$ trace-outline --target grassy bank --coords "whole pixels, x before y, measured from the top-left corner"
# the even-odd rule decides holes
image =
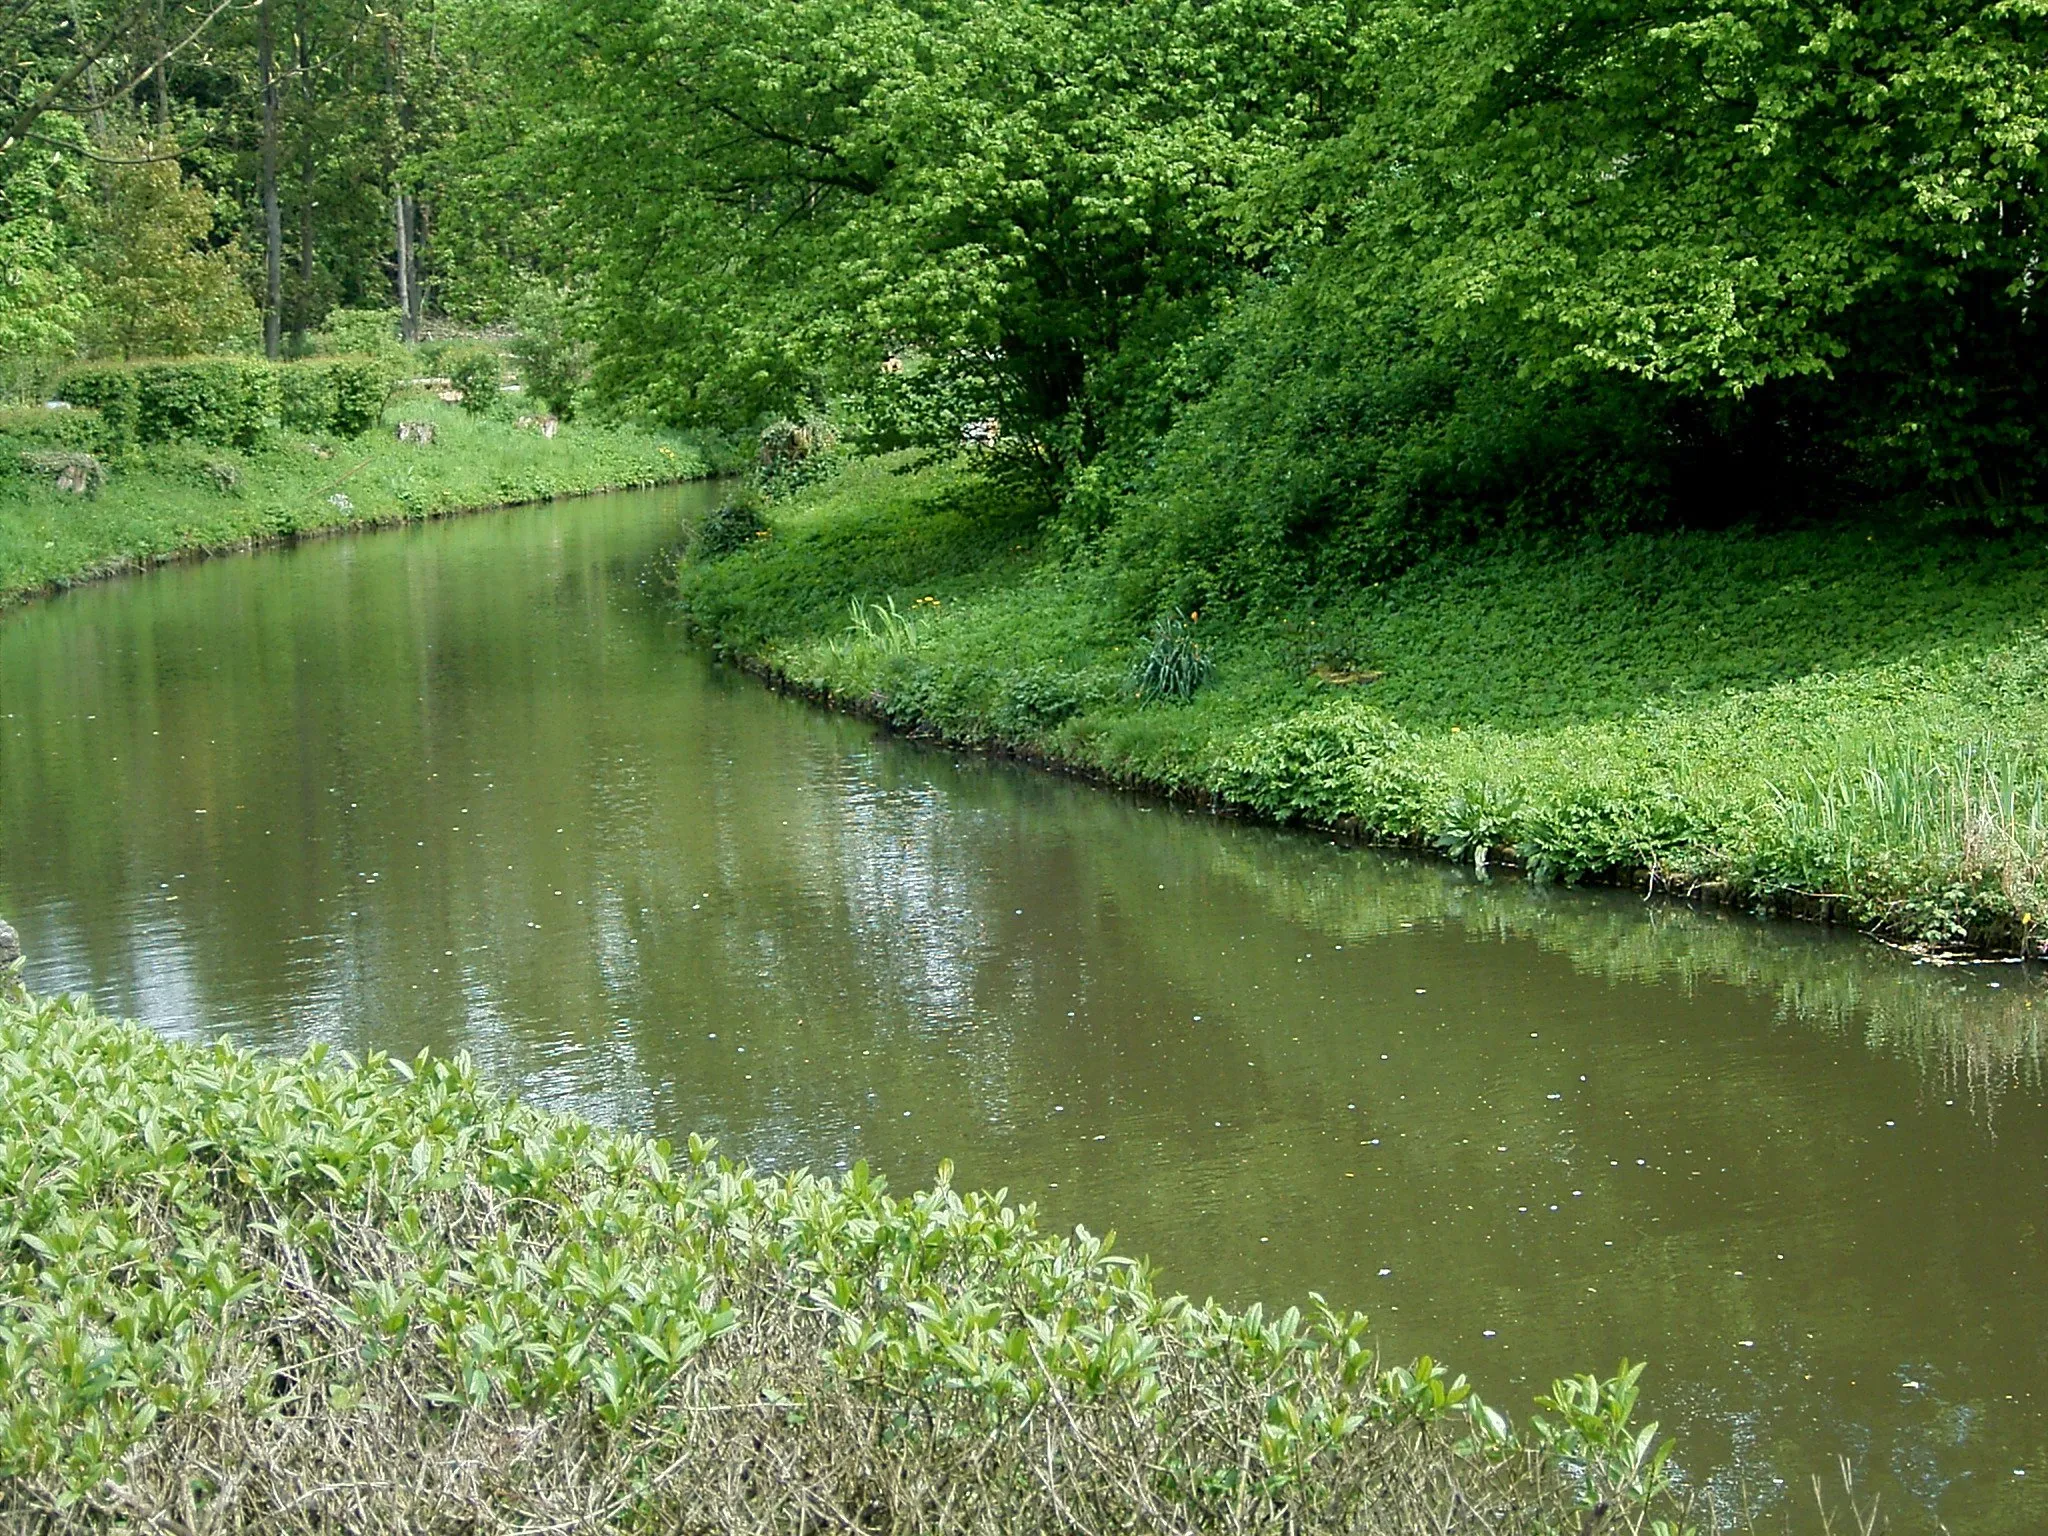
[[[635,429],[568,423],[551,440],[503,415],[474,417],[423,394],[402,395],[386,409],[384,424],[359,438],[280,433],[264,447],[245,450],[197,444],[160,443],[131,449],[110,461],[105,487],[90,497],[61,491],[48,473],[30,473],[19,464],[24,447],[0,435],[0,608],[39,592],[163,560],[300,534],[418,520],[457,511],[699,477],[709,471],[703,453],[682,439]],[[393,425],[400,419],[433,422],[436,441],[430,445],[396,442]]]
[[[1027,1210],[946,1187],[894,1198],[861,1168],[837,1180],[758,1174],[727,1162],[492,1099],[460,1061],[265,1061],[227,1047],[182,1048],[69,1003],[14,997],[0,1001],[0,1519],[7,1529],[420,1532],[499,1529],[697,1532],[1118,1530],[1579,1531],[1584,1506],[1609,1501],[1601,1529],[1642,1530],[1672,1502],[1649,1435],[1625,1425],[1634,1381],[1561,1383],[1523,1438],[1434,1365],[1383,1369],[1357,1316],[1236,1313],[1159,1296],[1145,1272],[1091,1238],[1042,1234]]]
[[[679,585],[687,612],[716,645],[845,705],[965,742],[999,744],[1111,779],[1218,798],[1281,820],[1303,820],[1557,878],[1624,881],[1858,924],[1893,938],[2001,950],[2035,947],[2048,875],[2048,549],[2029,537],[1854,526],[1787,532],[1690,532],[1438,558],[1383,584],[1334,590],[1307,585],[1284,613],[1254,617],[1215,608],[1162,633],[1120,587],[1118,567],[962,465],[920,466],[870,462],[773,508],[771,533],[738,553],[684,566]],[[1207,673],[1188,699],[1140,696],[1141,665],[1154,650]]]

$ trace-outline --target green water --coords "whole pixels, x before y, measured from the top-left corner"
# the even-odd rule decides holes
[[[1774,1528],[1811,1526],[1808,1478],[1849,1454],[1900,1530],[2015,1533],[2048,1528],[2048,1131],[2035,972],[2005,966],[1936,971],[1852,939],[1600,893],[1546,891],[1230,822],[893,741],[718,670],[670,628],[649,566],[706,491],[613,497],[187,566],[76,593],[0,618],[0,909],[21,931],[35,988],[80,990],[181,1037],[229,1031],[263,1048],[465,1049],[525,1098],[676,1136],[696,1129],[760,1164],[836,1168],[862,1156],[904,1186],[939,1162],[1152,1257],[1167,1286],[1241,1301],[1325,1295],[1369,1312],[1392,1353],[1435,1352],[1518,1410],[1555,1372],[1648,1356],[1650,1410],[1679,1436],[1687,1476],[1724,1497],[1746,1484]]]

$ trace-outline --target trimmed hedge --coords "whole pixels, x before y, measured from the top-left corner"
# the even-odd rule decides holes
[[[383,364],[372,358],[347,358],[295,364],[278,368],[283,426],[296,430],[357,437],[378,423],[389,392],[388,375]]]
[[[358,437],[380,417],[389,386],[383,365],[372,359],[334,359],[308,363],[274,364],[254,359],[212,358],[180,361],[81,365],[58,375],[57,390],[75,405],[97,409],[112,437],[124,443],[194,442],[227,447],[251,447],[279,428]]]
[[[90,408],[54,410],[39,406],[0,408],[0,439],[29,448],[63,449],[99,455],[107,453],[110,447],[110,427],[100,412]]]

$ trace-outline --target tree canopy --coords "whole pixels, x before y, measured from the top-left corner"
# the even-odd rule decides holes
[[[837,414],[867,443],[943,437],[984,416],[1036,455],[1068,503],[1115,521],[1120,497],[1177,508],[1167,535],[1191,551],[1330,545],[1366,561],[1453,526],[1702,515],[1702,508],[1877,503],[2001,519],[2048,502],[2038,301],[2048,120],[2048,7],[2026,0],[1258,0],[432,0],[372,11],[323,0],[90,11],[33,0],[10,20],[7,259],[0,342],[16,353],[94,341],[91,248],[124,186],[118,144],[171,145],[181,184],[213,200],[214,224],[179,235],[183,256],[229,266],[287,340],[339,305],[480,320],[545,317],[535,354],[577,361],[558,393],[658,421],[746,428],[774,415]]]

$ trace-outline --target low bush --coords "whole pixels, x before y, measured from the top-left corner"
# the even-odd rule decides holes
[[[524,294],[514,313],[518,330],[509,347],[529,396],[566,421],[575,414],[577,396],[589,380],[592,348],[577,332],[569,304],[552,288],[536,287]]]
[[[830,478],[849,462],[851,454],[834,424],[825,418],[813,416],[800,421],[780,418],[771,422],[758,433],[755,479],[769,498],[785,497]]]
[[[486,348],[474,348],[453,353],[447,358],[446,365],[453,387],[461,393],[461,407],[473,415],[486,413],[496,408],[500,401],[504,359],[497,351]]]
[[[0,440],[24,448],[66,449],[102,455],[109,453],[114,445],[107,422],[98,410],[89,408],[51,409],[40,406],[0,408]]]
[[[396,309],[354,309],[338,308],[328,313],[316,338],[319,351],[325,354],[396,359],[403,357],[403,345],[400,335],[400,315]]]
[[[259,361],[235,358],[207,358],[182,361],[133,364],[95,364],[72,368],[60,375],[56,386],[65,399],[98,408],[114,429],[135,442],[193,441],[223,446],[251,446],[277,425],[281,396],[276,367]]]
[[[320,359],[279,368],[281,424],[291,430],[356,438],[379,423],[388,396],[390,375],[387,365],[373,357]]]
[[[138,382],[135,369],[120,365],[107,364],[76,367],[59,373],[52,386],[59,396],[74,406],[92,409],[102,421],[111,441],[124,444],[135,442],[137,435]]]
[[[180,1047],[65,1002],[12,998],[0,1015],[0,1524],[56,1532],[166,1526],[229,1533],[587,1527],[623,1532],[1175,1530],[1382,1533],[1565,1533],[1677,1513],[1655,1431],[1629,1425],[1639,1369],[1556,1384],[1526,1437],[1432,1360],[1390,1369],[1373,1354],[1364,1318],[1331,1310],[1236,1313],[1157,1294],[1146,1271],[1091,1237],[1042,1234],[1028,1209],[948,1186],[892,1198],[862,1165],[839,1179],[753,1173],[693,1137],[684,1150],[493,1099],[465,1060],[267,1061],[229,1047]]]
[[[697,560],[715,560],[748,546],[766,529],[764,497],[750,482],[733,487],[701,520],[693,531],[688,544],[690,557]]]

